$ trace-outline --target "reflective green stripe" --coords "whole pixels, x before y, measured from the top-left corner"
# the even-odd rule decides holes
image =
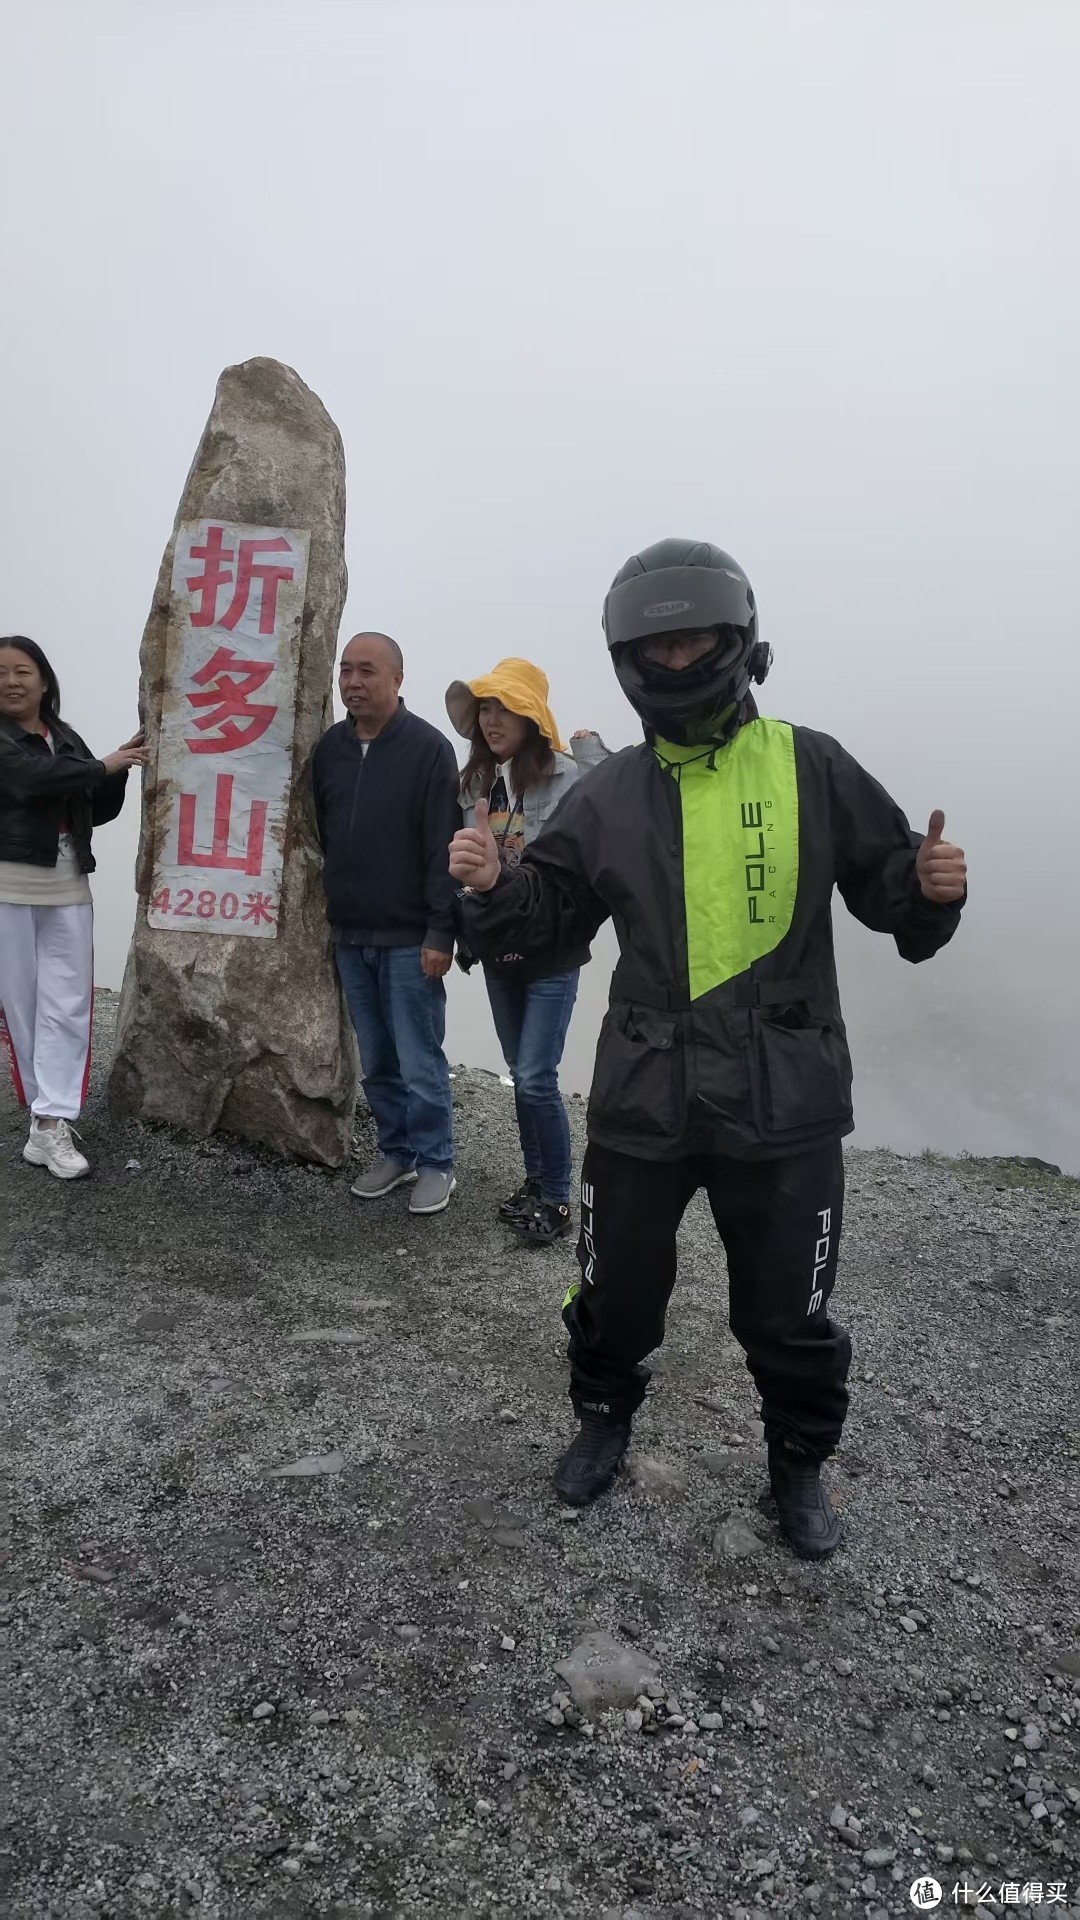
[[[581,1281],[575,1281],[570,1284],[561,1305],[560,1312],[565,1313],[567,1309],[571,1306],[574,1300],[581,1289]]]
[[[758,719],[741,728],[731,743],[717,751],[713,767],[700,747],[683,748],[656,741],[657,757],[679,783],[683,826],[683,873],[691,1001],[740,974],[779,945],[791,927],[798,885],[799,809],[793,733],[788,723]]]

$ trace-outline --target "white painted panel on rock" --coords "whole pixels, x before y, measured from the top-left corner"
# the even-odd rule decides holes
[[[309,532],[201,521],[180,526],[176,540],[158,767],[162,825],[155,840],[153,882],[147,922],[152,929],[273,938],[277,935],[286,826],[291,789],[297,665],[307,577]]]

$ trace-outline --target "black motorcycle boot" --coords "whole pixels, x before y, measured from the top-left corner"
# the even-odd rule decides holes
[[[582,1411],[578,1432],[559,1462],[554,1475],[554,1485],[561,1499],[569,1505],[579,1507],[591,1503],[612,1484],[631,1438],[631,1421],[613,1415]]]
[[[796,1554],[804,1559],[824,1559],[835,1551],[843,1538],[843,1523],[821,1481],[820,1462],[809,1455],[796,1451],[781,1440],[773,1440],[768,1445],[769,1477],[778,1512],[780,1531]]]

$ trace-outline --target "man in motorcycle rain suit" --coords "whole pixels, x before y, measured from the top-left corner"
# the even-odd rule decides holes
[[[848,1403],[849,1336],[829,1315],[842,1224],[844,1135],[852,1131],[851,1068],[838,994],[830,913],[834,886],[863,925],[892,936],[904,960],[925,961],[953,936],[967,891],[964,853],[943,840],[944,815],[934,812],[926,837],[914,833],[892,798],[828,735],[759,716],[750,688],[767,675],[772,651],[759,639],[754,594],[739,564],[711,544],[667,539],[629,559],[605,598],[604,631],[619,684],[644,724],[645,742],[611,756],[573,788],[515,871],[503,871],[483,814],[451,844],[451,873],[467,890],[462,907],[470,946],[478,953],[576,951],[610,917],[621,949],[596,1057],[582,1179],[581,1280],[567,1299],[572,1398],[580,1429],[556,1468],[555,1487],[566,1502],[585,1505],[612,1484],[649,1378],[642,1361],[661,1344],[676,1273],[676,1232],[691,1197],[704,1186],[728,1262],[731,1325],[761,1397],[771,1484],[782,1532],[797,1554],[820,1559],[838,1546],[842,1528],[819,1469],[839,1440]]]

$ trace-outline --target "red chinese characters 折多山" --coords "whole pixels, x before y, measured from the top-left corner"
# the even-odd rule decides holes
[[[205,664],[191,675],[197,691],[188,691],[185,698],[196,711],[194,726],[205,738],[186,738],[187,748],[194,753],[226,753],[253,744],[267,731],[276,716],[276,704],[254,702],[251,697],[262,689],[273,673],[274,662],[240,658],[230,647],[219,647]]]
[[[199,851],[196,846],[196,815],[197,799],[194,794],[181,793],[179,801],[178,838],[178,860],[182,867],[240,871],[253,878],[262,876],[268,805],[265,800],[254,800],[251,805],[246,846],[242,853],[233,855],[229,852],[233,795],[233,775],[218,774],[215,785],[212,843],[209,851]]]
[[[304,610],[310,534],[305,530],[205,518],[178,527],[171,579],[171,601],[158,761],[162,805],[148,918],[152,928],[275,937],[279,930],[292,779],[297,669]]]
[[[188,592],[199,597],[199,606],[191,609],[190,622],[193,628],[219,626],[232,632],[245,614],[253,583],[257,580],[261,586],[259,635],[273,635],[276,623],[278,585],[292,581],[295,576],[292,549],[284,534],[269,538],[239,538],[236,547],[224,547],[225,527],[212,524],[208,529],[205,544],[190,547],[190,560],[204,562],[204,572],[186,577]],[[225,613],[218,619],[217,608],[221,588],[233,586],[233,592]],[[290,564],[284,566],[258,559],[258,555],[290,555]]]

